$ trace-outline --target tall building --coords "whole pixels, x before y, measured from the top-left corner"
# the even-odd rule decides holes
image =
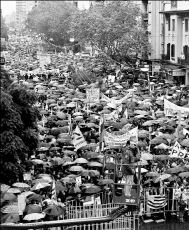
[[[18,0],[20,1],[16,1],[16,20],[17,28],[20,29],[24,27],[24,24],[27,17],[27,15],[31,10],[32,8],[38,4],[38,1],[26,1]]]

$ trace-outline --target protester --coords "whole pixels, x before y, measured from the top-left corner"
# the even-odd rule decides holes
[[[38,121],[39,137],[39,146],[34,155],[29,160],[21,182],[11,186],[5,185],[0,188],[3,202],[12,201],[18,206],[18,195],[26,193],[26,206],[23,212],[27,220],[27,214],[46,212],[46,220],[59,217],[64,218],[66,204],[73,201],[80,205],[86,205],[88,197],[94,197],[102,203],[113,202],[113,183],[118,181],[124,184],[123,191],[121,189],[116,193],[130,197],[133,190],[136,195],[136,186],[139,180],[141,184],[139,189],[143,190],[141,200],[146,196],[145,191],[150,190],[147,196],[158,195],[163,196],[166,189],[172,186],[172,182],[182,185],[181,195],[189,186],[189,143],[188,139],[189,129],[189,112],[188,103],[189,87],[176,85],[162,77],[161,72],[157,76],[152,78],[154,87],[150,88],[150,83],[144,73],[135,74],[135,70],[124,65],[118,69],[108,61],[106,63],[98,57],[80,56],[71,56],[64,54],[51,54],[51,63],[40,68],[41,61],[25,52],[26,46],[35,52],[36,46],[29,35],[26,43],[20,40],[15,43],[15,37],[10,38],[9,56],[8,61],[11,69],[16,73],[20,67],[20,73],[16,83],[35,91],[38,96],[38,101],[35,105],[39,108],[42,118]],[[182,223],[185,209],[189,201],[188,196],[183,203],[183,194],[177,199],[179,206],[179,219]],[[61,207],[57,214],[49,215],[51,206]],[[176,211],[173,195],[169,203],[170,211]],[[19,60],[17,60],[17,50],[11,47],[17,48],[22,47]],[[7,206],[3,204],[1,211],[3,215],[7,214]],[[82,71],[78,68],[82,62],[87,66]],[[104,78],[95,80],[93,73]],[[151,187],[153,187],[158,194],[153,194]],[[106,157],[112,156],[108,163]],[[178,189],[175,184],[171,189]],[[141,168],[141,179],[138,173]],[[167,206],[165,202],[160,208]],[[120,75],[116,78],[119,69]],[[121,165],[128,164],[127,168]],[[119,162],[120,166],[114,167]],[[9,221],[4,218],[4,222]],[[20,221],[16,218],[15,222]]]

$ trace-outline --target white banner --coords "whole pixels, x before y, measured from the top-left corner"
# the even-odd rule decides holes
[[[185,157],[187,153],[187,151],[186,150],[182,150],[181,147],[181,145],[176,141],[174,146],[173,147],[171,154],[169,156],[172,158],[185,158]]]
[[[104,140],[106,144],[106,145],[113,146],[122,146],[126,145],[127,141],[130,140],[131,136],[133,138],[134,136],[137,140],[138,138],[138,127],[135,128],[121,135],[116,135],[112,133],[110,133],[106,131],[105,130],[104,136]]]
[[[38,52],[37,55],[38,60],[39,58],[40,67],[44,67],[46,65],[50,64],[51,62],[50,54]]]
[[[84,138],[83,135],[80,130],[78,126],[77,126],[75,130],[73,132],[73,144],[76,150],[77,150],[82,147],[87,145],[87,143]]]
[[[173,200],[179,199],[181,195],[181,189],[179,188],[176,189],[175,187],[173,190]]]
[[[184,116],[188,116],[189,114],[189,108],[187,108],[175,105],[175,104],[168,101],[169,100],[164,99],[164,112],[166,116],[174,116],[178,113],[179,115],[180,113],[184,115]]]
[[[119,105],[123,103],[123,101],[131,97],[133,93],[134,92],[130,92],[121,99],[117,100],[116,100],[108,97],[103,94],[101,94],[101,100],[108,102],[106,103],[116,104],[114,105]]]
[[[111,113],[109,114],[104,114],[104,120],[105,122],[108,121],[112,120],[115,121],[118,119],[118,111],[116,110]]]
[[[100,89],[98,88],[91,88],[86,90],[87,103],[98,103],[99,102],[100,94]]]

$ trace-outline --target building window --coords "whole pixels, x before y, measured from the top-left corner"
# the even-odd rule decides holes
[[[165,59],[170,60],[170,43],[168,43],[167,46],[167,58]]]
[[[175,1],[171,0],[171,8],[176,8],[177,6],[177,1]]]
[[[189,30],[189,19],[185,19],[185,32],[188,32]]]
[[[175,45],[173,43],[171,46],[171,58],[174,58],[175,56]]]
[[[170,30],[170,16],[167,17],[168,30],[169,32]]]
[[[172,31],[175,31],[175,19],[172,19]]]

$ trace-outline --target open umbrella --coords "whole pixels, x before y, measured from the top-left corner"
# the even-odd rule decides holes
[[[103,164],[102,164],[98,162],[89,162],[88,165],[90,167],[103,167]]]
[[[160,144],[155,147],[155,149],[164,149],[165,150],[171,148],[169,146],[163,143]]]
[[[18,183],[14,183],[12,186],[14,187],[26,189],[31,187],[27,184],[22,182],[16,182]]]
[[[10,187],[10,186],[5,184],[1,184],[0,187],[0,191],[3,193],[7,191]]]
[[[145,176],[150,177],[158,177],[160,175],[156,172],[149,172],[145,174],[147,175]]]
[[[64,208],[61,206],[55,204],[51,204],[53,205],[49,205],[45,210],[44,208],[44,213],[46,213],[46,215],[53,216],[59,216],[64,214],[65,212],[65,208]]]
[[[34,185],[31,189],[33,191],[38,190],[52,186],[48,183],[46,182],[38,182],[38,183]]]
[[[87,164],[89,162],[84,158],[77,158],[74,162],[74,163],[79,164]]]
[[[80,166],[71,166],[69,170],[71,172],[80,172],[84,170],[84,168]]]
[[[17,213],[8,213],[6,214],[1,216],[1,222],[4,223],[18,223],[20,220],[19,214]]]
[[[189,172],[181,172],[183,173],[179,173],[179,177],[184,178],[189,178]]]
[[[155,183],[157,183],[157,182],[165,180],[171,177],[171,175],[169,174],[164,174],[159,176],[155,179]]]
[[[93,185],[91,185],[91,187],[84,188],[84,193],[87,194],[93,194],[97,193],[101,191],[101,188],[97,186]]]
[[[186,170],[186,168],[184,167],[173,167],[175,168],[170,168],[165,171],[165,173],[170,174],[177,174],[181,172],[185,172]]]
[[[37,201],[40,202],[42,198],[41,195],[35,193],[31,193],[33,194],[30,194],[26,196],[26,200],[29,202],[33,201]]]
[[[9,188],[7,191],[7,193],[10,193],[17,194],[21,193],[20,189],[16,188]]]
[[[1,212],[4,213],[18,213],[18,203],[17,202],[14,202],[10,203],[1,208]]]
[[[26,215],[23,219],[23,220],[30,221],[39,220],[44,218],[46,214],[44,213],[33,213]]]

